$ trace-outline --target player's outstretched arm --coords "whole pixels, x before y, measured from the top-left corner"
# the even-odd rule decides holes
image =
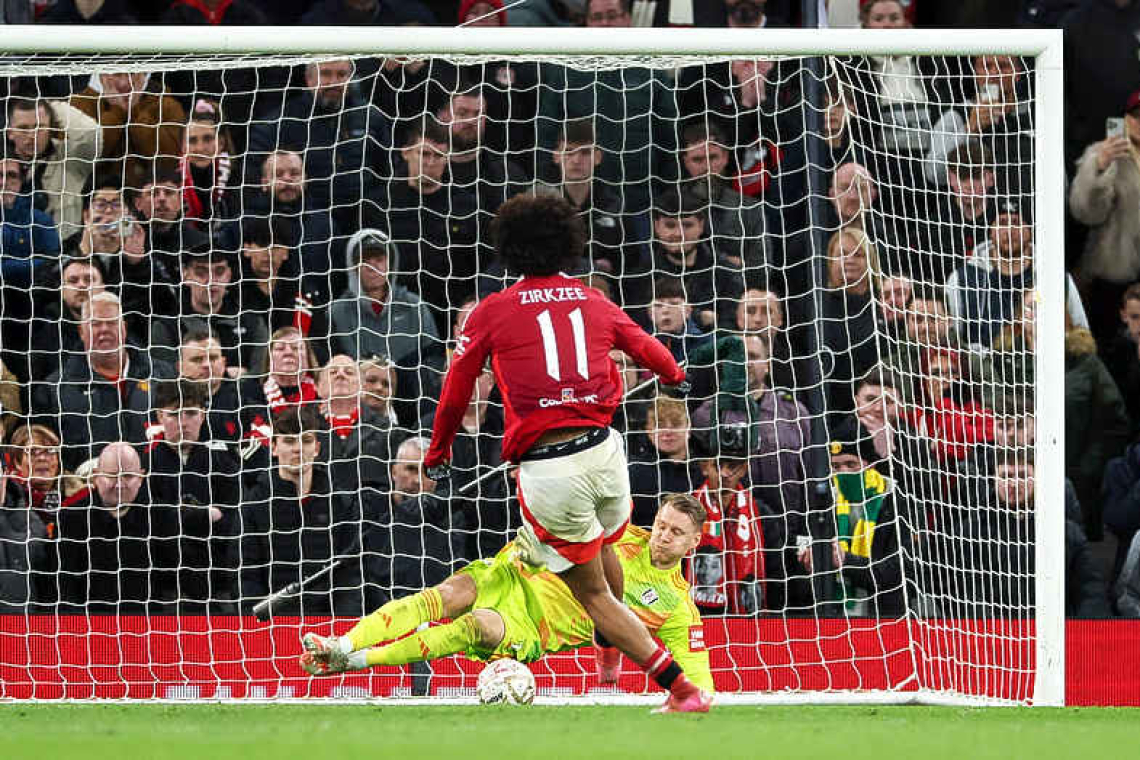
[[[647,333],[615,304],[611,304],[610,317],[613,321],[615,347],[629,355],[641,366],[649,369],[659,376],[665,385],[679,385],[686,382],[686,373],[678,364],[669,351],[662,343]]]

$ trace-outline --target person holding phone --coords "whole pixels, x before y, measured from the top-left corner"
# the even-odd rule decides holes
[[[1105,138],[1088,146],[1078,162],[1069,197],[1072,214],[1080,222],[1090,227],[1085,249],[1076,271],[1076,280],[1084,296],[1084,302],[1091,306],[1090,321],[1094,334],[1107,339],[1114,332],[1117,322],[1116,308],[1125,289],[1140,277],[1140,89],[1130,95],[1125,104],[1123,119],[1108,119]]]
[[[1031,164],[1024,157],[1033,155],[1031,137],[1030,100],[1024,95],[1023,82],[1028,71],[1024,60],[1011,55],[979,55],[969,60],[973,74],[971,83],[974,93],[971,99],[956,102],[944,112],[933,128],[930,150],[926,154],[925,174],[928,181],[939,188],[948,185],[949,159],[957,148],[972,140],[980,139],[993,155],[998,191],[1014,194],[1029,191]]]

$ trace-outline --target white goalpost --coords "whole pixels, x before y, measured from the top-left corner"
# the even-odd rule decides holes
[[[697,554],[685,561],[721,704],[935,704],[1060,706],[1065,703],[1065,492],[1063,394],[1065,317],[1062,32],[1050,30],[247,28],[0,26],[0,82],[7,140],[0,166],[20,172],[19,188],[1,192],[0,224],[24,224],[27,252],[0,251],[0,356],[21,385],[25,408],[7,412],[7,483],[0,505],[28,513],[17,532],[0,523],[0,700],[97,700],[472,703],[478,666],[459,659],[310,680],[296,665],[303,631],[340,632],[380,602],[414,592],[503,547],[520,521],[500,451],[504,411],[490,381],[477,392],[459,437],[452,490],[423,482],[414,451],[429,430],[443,372],[467,308],[508,281],[489,239],[495,208],[516,193],[555,193],[580,202],[589,240],[579,272],[687,361],[695,391],[687,401],[661,400],[634,367],[621,366],[629,396],[617,420],[630,451],[635,524],[667,490],[692,490],[715,506]],[[540,704],[640,704],[657,701],[645,676],[626,667],[619,690],[596,688],[589,646],[533,662]],[[283,414],[320,421],[311,492],[292,484],[272,436]],[[105,445],[129,443],[146,473],[140,495],[107,505]],[[125,340],[91,350],[100,308],[117,309]],[[749,464],[733,499],[717,502],[721,462],[741,457]],[[254,604],[303,579],[265,621],[255,618]],[[57,454],[56,474],[31,469],[41,449]],[[98,350],[130,358],[108,373]],[[380,285],[364,263],[383,255]],[[178,420],[201,408],[192,436]],[[354,369],[341,386],[338,361]]]

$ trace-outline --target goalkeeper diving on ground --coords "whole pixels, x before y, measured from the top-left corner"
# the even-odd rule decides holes
[[[593,644],[593,622],[566,585],[555,573],[523,563],[513,541],[493,558],[475,561],[433,588],[389,602],[361,620],[342,637],[325,637],[309,632],[302,637],[301,667],[312,675],[326,675],[378,666],[396,666],[463,653],[471,660],[485,661],[508,657],[530,664],[544,655]],[[713,686],[701,620],[680,567],[683,558],[699,544],[706,512],[697,500],[686,494],[668,494],[662,500],[650,531],[630,526],[613,547],[625,574],[624,602],[665,646],[695,686],[711,694]],[[602,683],[615,683],[618,675],[618,662],[598,672]],[[413,633],[420,625],[447,619],[451,621]]]

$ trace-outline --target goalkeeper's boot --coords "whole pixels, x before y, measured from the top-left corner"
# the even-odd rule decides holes
[[[343,672],[349,668],[348,656],[351,649],[351,643],[345,637],[325,637],[309,632],[302,637],[303,652],[300,663],[303,670],[313,675],[324,675]]]
[[[685,712],[708,712],[712,704],[712,695],[700,689],[685,676],[681,674],[670,688],[670,695],[664,703],[652,712],[658,714]]]
[[[610,685],[616,684],[620,673],[621,659],[621,652],[617,647],[600,645],[595,642],[595,659],[599,684]]]

